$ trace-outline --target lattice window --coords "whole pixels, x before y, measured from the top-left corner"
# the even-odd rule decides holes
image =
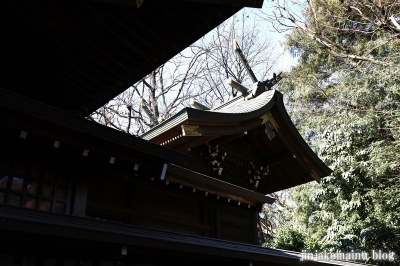
[[[71,195],[72,190],[71,179],[67,174],[57,171],[36,165],[29,165],[17,162],[13,162],[8,160],[0,159],[0,204],[6,204],[8,205],[58,213],[69,214],[70,209]]]

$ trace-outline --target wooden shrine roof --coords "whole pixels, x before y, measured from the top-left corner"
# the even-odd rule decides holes
[[[245,6],[261,7],[263,0],[146,0],[142,1],[112,0],[68,0],[50,1],[42,0],[30,1],[26,0],[16,1],[5,0],[0,3],[0,29],[2,36],[0,87],[58,108],[82,116],[87,116],[191,44]],[[141,3],[139,9],[136,3]]]
[[[75,115],[0,88],[0,127],[4,136],[1,142],[4,152],[9,153],[5,150],[17,152],[21,143],[25,154],[29,159],[40,158],[47,161],[50,157],[59,158],[58,160],[78,161],[84,150],[88,150],[88,157],[85,161],[85,166],[96,168],[97,163],[110,164],[110,157],[120,166],[129,164],[131,170],[135,164],[140,165],[139,176],[156,177],[158,179],[161,175],[163,164],[169,164],[164,180],[202,191],[238,202],[247,208],[247,205],[259,208],[265,203],[273,203],[274,199],[239,186],[234,185],[211,177],[200,174],[178,166],[186,163],[190,156],[169,148],[147,141],[135,136],[112,129]],[[22,131],[26,132],[27,138],[21,142],[20,135]],[[58,147],[54,148],[54,141],[58,141]]]
[[[58,141],[61,149],[65,146],[72,146],[80,150],[75,154],[82,157],[82,152],[87,149],[91,158],[95,154],[101,154],[109,160],[111,156],[117,161],[125,161],[132,164],[137,163],[153,164],[154,169],[154,162],[183,164],[187,161],[188,156],[179,152],[165,148],[137,137],[96,123],[75,115],[8,91],[0,88],[0,127],[5,138],[7,128],[15,129],[15,137],[19,138],[21,131],[25,131],[28,139],[33,135],[40,136],[50,140],[47,147],[41,147],[34,152],[44,152],[48,147],[52,147],[54,141]],[[4,141],[9,141],[6,137]]]
[[[345,265],[354,266],[367,264],[356,263],[347,261],[334,260],[316,261],[301,261],[301,253],[283,250],[267,248],[253,245],[218,239],[182,234],[135,226],[133,225],[102,221],[86,218],[32,210],[30,209],[19,208],[0,204],[0,232],[9,231],[16,231],[26,236],[28,234],[38,237],[47,236],[56,237],[66,240],[92,241],[90,243],[101,243],[116,244],[119,248],[123,245],[128,245],[128,256],[130,251],[129,246],[135,249],[142,248],[147,248],[154,252],[156,250],[160,251],[173,252],[182,256],[190,256],[194,254],[199,254],[222,261],[227,259],[244,260],[251,261],[257,265],[270,265],[274,266],[295,265],[313,266],[322,265],[330,266],[339,265]]]
[[[219,129],[218,133],[224,135],[229,135],[242,133],[251,128],[245,126],[237,127],[238,123],[243,123],[254,118],[259,118],[271,109],[275,103],[275,95],[280,92],[274,91],[268,91],[255,98],[248,101],[245,101],[243,97],[239,96],[228,102],[212,110],[201,110],[188,107],[183,109],[175,115],[141,135],[142,139],[150,140],[157,143],[165,137],[165,133],[171,129],[181,125],[188,124],[205,125],[203,126],[211,125]],[[209,134],[204,132],[203,133],[204,128],[199,128],[199,133],[203,134]],[[261,126],[258,120],[257,122],[253,127]],[[226,132],[225,134],[220,131]]]
[[[322,178],[330,174],[331,170],[325,165],[311,149],[300,135],[290,119],[284,107],[282,94],[275,90],[269,90],[254,98],[247,100],[240,96],[212,110],[207,111],[190,108],[185,108],[174,116],[153,128],[140,137],[166,147],[190,154],[193,158],[184,166],[189,169],[263,194],[267,194]],[[248,174],[256,169],[260,172],[266,171],[255,187],[256,180],[250,180]],[[214,152],[214,157],[218,162],[212,162],[209,157]],[[274,134],[271,139],[268,134]],[[221,173],[218,168],[222,168]]]

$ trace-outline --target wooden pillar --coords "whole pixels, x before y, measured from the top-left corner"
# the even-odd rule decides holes
[[[137,210],[137,205],[136,207],[137,201],[137,196],[138,184],[135,182],[130,182],[128,185],[128,189],[127,193],[128,197],[128,207],[131,209],[131,213],[129,215],[129,224],[131,224],[135,225],[137,222],[137,217],[135,214],[135,210]]]
[[[86,211],[87,198],[88,190],[88,181],[87,177],[83,176],[80,176],[76,182],[75,193],[72,212],[72,215],[76,216],[85,217]]]
[[[213,237],[216,238],[220,239],[221,237],[220,220],[220,212],[219,208],[217,208],[213,210],[213,226],[214,228]]]
[[[262,243],[261,234],[262,236],[261,230],[259,218],[259,213],[256,211],[255,211],[252,216],[252,224],[253,232],[254,244],[257,245],[261,245]]]
[[[207,203],[203,201],[202,204],[202,212],[203,210],[202,220],[203,224],[210,225],[209,208],[208,204]],[[206,229],[205,231],[204,229],[204,236],[209,237],[210,237],[212,233],[211,234],[210,230]]]

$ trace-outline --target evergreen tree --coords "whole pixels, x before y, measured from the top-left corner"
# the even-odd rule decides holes
[[[299,64],[290,74],[288,79],[281,84],[279,89],[287,94],[287,107],[296,126],[315,151],[333,170],[332,175],[323,179],[319,185],[312,184],[300,189],[291,190],[292,199],[297,206],[291,222],[305,236],[304,243],[305,248],[326,249],[333,251],[364,251],[368,253],[378,249],[400,253],[400,92],[399,44],[400,40],[400,3],[396,1],[345,1],[320,0],[307,2],[302,12],[303,20],[297,19],[298,10],[293,14],[284,3],[276,2],[278,10],[276,19],[283,26],[291,25],[292,32],[288,39],[288,45],[301,53]],[[368,262],[384,264],[388,262],[370,261]]]

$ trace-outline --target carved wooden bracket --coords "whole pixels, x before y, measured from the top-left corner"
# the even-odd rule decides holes
[[[260,124],[266,124],[267,122],[271,122],[271,123],[276,131],[279,132],[279,127],[276,121],[273,116],[270,112],[268,112],[266,113],[260,117],[262,119],[262,123]]]
[[[269,165],[263,167],[263,166],[258,167],[251,162],[250,163],[250,167],[247,172],[246,178],[248,178],[250,183],[250,184],[254,184],[254,190],[258,187],[260,180],[269,175]]]
[[[185,136],[201,136],[203,135],[196,130],[200,127],[199,126],[189,125],[188,125],[181,125],[182,131],[182,135]]]

